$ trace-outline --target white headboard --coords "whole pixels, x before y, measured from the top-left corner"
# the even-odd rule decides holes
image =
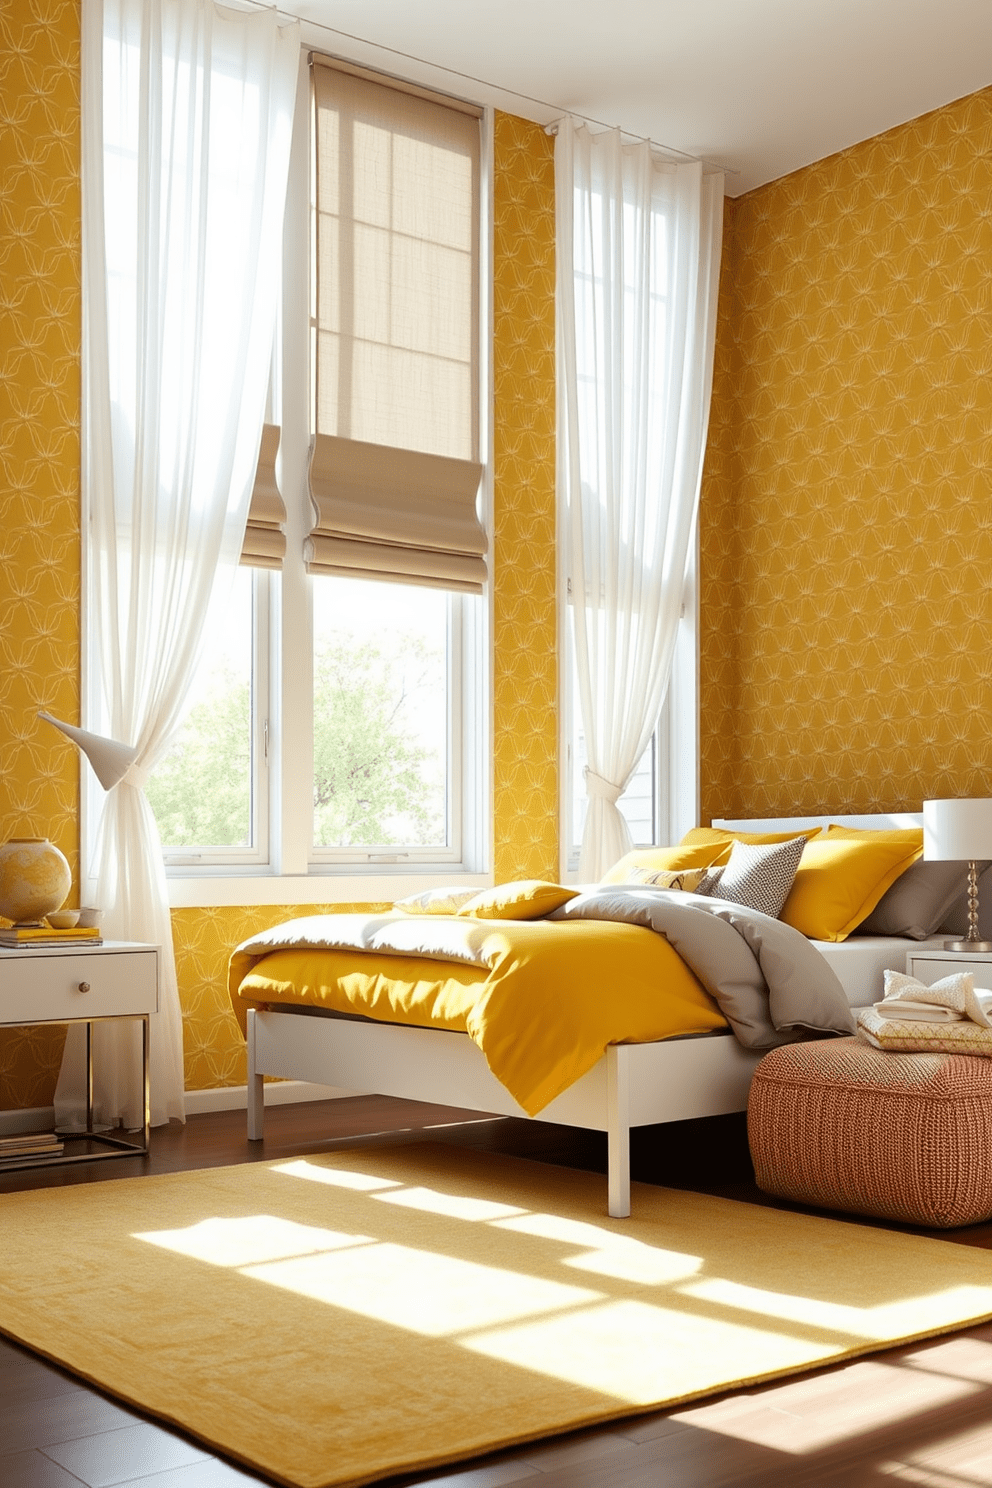
[[[838,814],[784,818],[746,819],[713,819],[712,827],[728,830],[782,832],[794,830],[798,833],[809,827],[825,827],[831,823],[852,828],[884,830],[920,828],[923,823],[922,813],[901,813],[889,814],[880,813],[872,815],[846,815]]]

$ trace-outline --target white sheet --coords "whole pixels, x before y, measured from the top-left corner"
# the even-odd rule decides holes
[[[855,1008],[870,1005],[883,999],[883,970],[890,969],[905,973],[907,953],[912,950],[941,948],[947,936],[943,935],[926,941],[918,941],[903,937],[853,936],[841,943],[818,941],[811,942],[825,957],[843,986],[850,1006]]]

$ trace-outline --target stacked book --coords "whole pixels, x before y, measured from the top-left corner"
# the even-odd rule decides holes
[[[13,1165],[27,1165],[34,1159],[62,1155],[64,1144],[54,1133],[20,1133],[0,1137],[0,1166]]]
[[[0,929],[0,948],[69,946],[73,944],[88,945],[102,945],[102,937],[98,927],[57,930],[45,925],[35,926],[12,926]]]

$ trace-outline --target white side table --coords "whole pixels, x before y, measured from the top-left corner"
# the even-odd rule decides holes
[[[126,942],[105,942],[94,947],[74,943],[67,946],[0,948],[0,1028],[44,1024],[86,1023],[86,1078],[87,1112],[86,1127],[57,1133],[67,1140],[83,1139],[111,1150],[12,1159],[0,1162],[0,1169],[72,1163],[147,1154],[149,1147],[150,1105],[149,1078],[149,1017],[158,1010],[158,947]],[[140,1143],[93,1130],[92,1023],[111,1018],[136,1018],[142,1022],[143,1125]]]
[[[992,953],[947,951],[940,948],[929,948],[907,953],[906,973],[928,986],[941,979],[956,972],[969,972],[973,974],[976,987],[992,989]]]

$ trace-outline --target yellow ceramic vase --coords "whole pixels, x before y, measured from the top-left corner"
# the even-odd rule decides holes
[[[59,849],[46,839],[38,838],[9,839],[0,849],[0,914],[16,924],[39,923],[45,915],[60,908],[64,902],[71,886],[71,872],[68,862]]]

